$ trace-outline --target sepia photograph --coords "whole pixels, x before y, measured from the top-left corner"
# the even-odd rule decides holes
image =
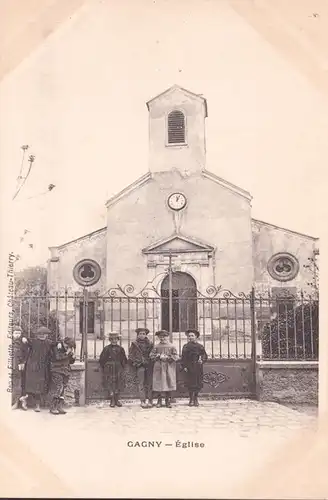
[[[324,237],[328,123],[328,7],[323,0],[193,0],[122,0],[14,1],[2,1],[0,85],[1,245],[3,267],[1,388],[4,397],[0,431],[3,438],[1,492],[5,497],[40,498],[326,498],[328,485],[323,466],[327,457],[314,464],[317,443],[323,446],[325,435],[319,435],[319,411],[324,402],[319,393],[325,370],[319,315],[319,290],[325,277],[321,242]]]

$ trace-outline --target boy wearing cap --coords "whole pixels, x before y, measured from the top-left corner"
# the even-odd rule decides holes
[[[171,408],[171,392],[176,390],[176,362],[179,356],[178,355],[175,346],[168,341],[169,333],[165,330],[161,330],[155,333],[159,339],[159,343],[155,345],[150,354],[150,358],[154,361],[153,376],[153,391],[158,392],[158,397],[157,408],[162,407],[162,397],[165,396],[165,403],[166,407]]]
[[[138,382],[138,389],[142,408],[150,408],[153,406],[152,399],[152,362],[150,358],[150,353],[153,348],[153,343],[149,341],[148,337],[149,331],[147,328],[137,328],[135,331],[137,335],[136,340],[131,343],[129,350],[129,360],[135,369]]]
[[[23,396],[22,407],[24,409],[28,409],[26,404],[27,398],[32,397],[35,403],[35,411],[40,412],[41,402],[43,400],[48,389],[49,373],[49,355],[52,344],[50,339],[51,333],[49,329],[43,326],[38,329],[36,333],[32,338],[22,337],[22,343],[23,345],[20,370],[25,370],[25,396]]]
[[[64,398],[65,390],[68,384],[71,368],[71,364],[75,363],[75,355],[74,351],[76,347],[75,340],[65,336],[64,340],[60,340],[52,346],[49,357],[50,361],[50,388],[49,392],[51,399],[50,413],[55,415],[66,414],[66,412],[63,407],[65,402]]]
[[[189,406],[199,406],[198,395],[203,386],[203,364],[208,358],[208,357],[204,348],[197,340],[200,334],[196,329],[189,329],[185,332],[188,338],[188,343],[184,345],[182,351],[181,364],[182,368],[186,373],[186,383],[189,393]]]
[[[103,383],[108,392],[109,399],[111,400],[110,407],[120,407],[123,405],[119,400],[119,396],[123,386],[123,375],[124,369],[127,363],[127,360],[124,348],[117,344],[121,335],[113,332],[109,334],[110,344],[106,346],[100,354],[99,363],[103,372]]]

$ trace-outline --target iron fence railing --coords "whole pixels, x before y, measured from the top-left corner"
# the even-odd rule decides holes
[[[211,296],[205,296],[198,293],[193,297],[180,297],[173,294],[171,302],[168,297],[148,294],[137,296],[127,293],[109,293],[104,296],[97,294],[70,293],[66,291],[62,294],[38,296],[30,295],[15,297],[13,303],[14,323],[22,328],[25,335],[30,336],[42,325],[49,327],[54,337],[70,336],[75,339],[82,360],[85,357],[97,359],[101,351],[108,341],[108,332],[113,331],[120,333],[122,346],[127,350],[131,342],[135,337],[135,329],[142,326],[150,330],[150,338],[154,338],[155,332],[160,329],[170,329],[169,315],[171,314],[171,339],[180,354],[183,345],[186,341],[185,332],[187,328],[197,328],[200,333],[199,341],[202,342],[210,358],[229,359],[252,359],[255,355],[268,360],[318,360],[318,300],[303,294],[296,296],[276,297],[253,292],[249,294],[235,295],[227,291]]]

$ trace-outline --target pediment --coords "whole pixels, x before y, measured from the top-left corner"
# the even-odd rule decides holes
[[[173,235],[173,236],[157,242],[143,249],[142,252],[145,254],[166,254],[172,252],[188,253],[199,252],[204,252],[211,253],[215,248],[205,243],[190,237],[179,235]]]
[[[178,99],[179,97],[184,96],[203,102],[205,107],[205,113],[207,118],[207,102],[205,98],[200,94],[196,94],[180,86],[175,84],[158,95],[154,97],[149,101],[145,104],[147,104],[148,111],[153,102],[157,101],[166,96],[170,94],[175,95],[176,95]]]

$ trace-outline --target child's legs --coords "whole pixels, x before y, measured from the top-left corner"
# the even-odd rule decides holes
[[[38,407],[42,406],[41,405],[41,394],[39,393],[35,393],[33,396],[35,406]]]
[[[57,398],[58,400],[62,396],[64,388],[63,377],[63,375],[59,373],[53,372],[51,373],[50,392],[50,396],[53,398]]]
[[[145,384],[145,368],[143,367],[139,367],[136,372],[137,376],[138,384],[138,388],[139,396],[142,401],[144,401],[146,397]]]
[[[145,371],[145,386],[146,398],[150,400],[152,399],[152,371],[148,368],[146,368]]]
[[[69,379],[69,375],[62,375],[62,388],[60,398],[63,399],[64,399],[65,395],[65,392],[68,385]]]

